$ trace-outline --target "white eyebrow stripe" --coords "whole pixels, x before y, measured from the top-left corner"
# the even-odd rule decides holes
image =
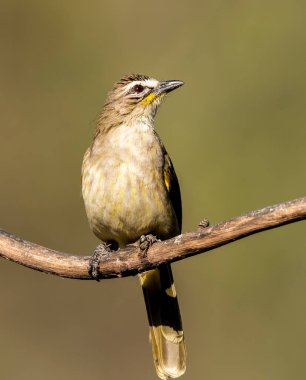
[[[125,86],[125,88],[127,91],[131,89],[134,86],[138,84],[140,84],[146,87],[155,88],[158,84],[159,82],[157,80],[153,79],[148,79],[146,80],[134,81]]]
[[[149,87],[154,88],[158,85],[159,82],[156,80],[152,78],[144,81],[143,82],[144,84]]]

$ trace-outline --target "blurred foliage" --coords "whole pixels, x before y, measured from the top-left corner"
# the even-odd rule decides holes
[[[167,98],[157,117],[157,128],[173,160],[181,183],[184,206],[184,230],[192,230],[204,216],[214,223],[251,210],[305,195],[306,133],[306,45],[305,2],[299,0],[285,1],[198,0],[145,3],[138,1],[38,1],[2,0],[0,15],[0,61],[1,169],[0,206],[2,227],[27,239],[55,249],[89,255],[97,243],[88,227],[80,192],[80,169],[83,153],[91,141],[96,116],[111,85],[125,73],[140,72],[162,79],[182,79],[187,85]],[[306,375],[306,298],[305,221],[248,238],[217,250],[173,265],[182,311],[188,346],[188,369],[184,379],[209,379],[262,380],[303,379]],[[65,280],[35,272],[2,260],[0,264],[1,312],[0,378],[6,380],[24,379],[155,379],[148,337],[148,329],[141,291],[136,277],[99,283]]]

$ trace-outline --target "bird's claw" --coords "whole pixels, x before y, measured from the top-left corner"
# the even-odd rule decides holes
[[[139,245],[140,253],[141,257],[146,257],[147,255],[148,250],[154,243],[158,241],[157,237],[151,234],[147,234],[149,235],[142,235],[139,240]]]
[[[99,281],[99,264],[102,258],[108,256],[111,251],[110,247],[107,243],[103,242],[96,247],[94,252],[92,256],[90,258],[89,263],[88,272],[91,277],[97,281]]]

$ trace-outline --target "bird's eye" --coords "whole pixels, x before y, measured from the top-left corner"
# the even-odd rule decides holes
[[[137,85],[133,86],[133,92],[137,93],[141,93],[144,89],[144,87],[140,84],[135,84]]]

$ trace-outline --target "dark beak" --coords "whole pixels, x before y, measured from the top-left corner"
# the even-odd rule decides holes
[[[183,85],[184,83],[184,82],[177,80],[169,80],[167,81],[163,81],[158,84],[160,85],[156,87],[154,91],[156,95],[159,95],[165,93],[165,94],[170,92]]]

